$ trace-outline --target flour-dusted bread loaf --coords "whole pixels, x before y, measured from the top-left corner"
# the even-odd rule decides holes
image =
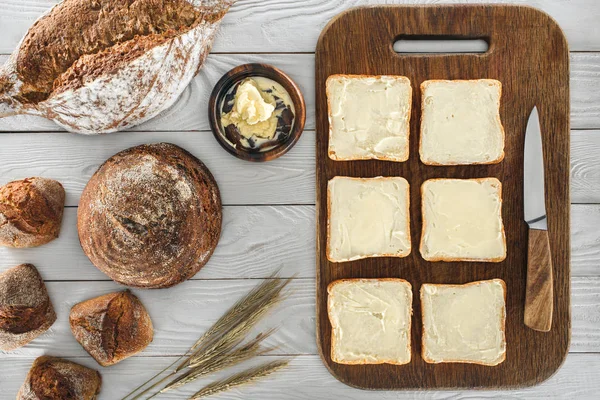
[[[471,363],[492,366],[497,365],[505,360],[506,354],[505,322],[506,314],[506,286],[503,280],[495,279],[458,285],[423,284],[420,292],[423,324],[422,347],[422,358],[429,363],[451,362],[456,363]]]
[[[502,217],[502,184],[495,178],[483,178],[481,179],[433,179],[425,181],[421,188],[423,225],[420,248],[423,258],[428,261],[453,261],[500,262],[506,258],[506,240]]]
[[[24,383],[17,394],[16,400],[96,400],[100,391],[101,383],[101,376],[97,371],[67,360],[56,357],[42,356],[35,360],[28,374]]]
[[[0,274],[0,350],[9,351],[24,346],[50,328],[57,318],[43,281],[36,268],[30,264],[22,264],[7,270]]]
[[[334,160],[348,160],[377,159],[401,162],[409,158],[409,125],[412,102],[412,89],[409,79],[403,76],[347,75],[332,75],[327,79],[326,86],[329,122],[329,157]]]
[[[480,79],[478,80],[433,80],[421,83],[422,107],[420,143],[420,156],[423,163],[432,165],[496,164],[504,159],[504,131],[500,118],[500,102],[502,86],[499,81],[491,79]]]
[[[129,291],[129,290],[111,293],[84,301],[73,306],[70,313],[69,319],[71,330],[75,338],[94,359],[101,365],[105,367],[115,364],[122,360],[140,352],[150,344],[153,338],[153,328],[151,320],[145,308],[138,298]]]
[[[7,62],[0,70],[0,117],[15,114],[29,114],[40,115],[53,120],[67,130],[88,134],[122,130],[150,119],[173,104],[197,72],[207,56],[220,21],[235,0],[63,0],[34,23]]]
[[[160,288],[172,286],[192,277],[208,262],[219,240],[222,218],[221,202],[218,187],[211,173],[201,161],[180,147],[166,143],[136,146],[123,151],[108,159],[94,174],[82,193],[78,209],[78,232],[82,248],[93,264],[115,281],[129,286],[147,288]]]
[[[61,184],[54,180],[43,178],[35,177],[8,183],[0,188],[0,245],[4,246],[21,248],[38,246],[49,242],[59,237],[65,200],[65,192]]]
[[[387,278],[383,279],[345,279],[332,282],[328,287],[328,315],[332,326],[331,347],[331,360],[340,364],[395,364],[399,365],[409,363],[411,359],[411,336],[412,290],[410,283],[402,279]]]
[[[335,262],[350,261],[370,257],[405,257],[411,253],[411,245],[409,204],[409,184],[404,178],[396,177],[356,178],[348,177],[335,177],[328,182],[328,219],[327,256],[330,261]]]

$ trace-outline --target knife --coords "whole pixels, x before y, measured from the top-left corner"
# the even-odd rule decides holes
[[[553,275],[546,215],[544,179],[544,163],[540,122],[537,107],[534,107],[529,117],[525,137],[524,164],[524,218],[529,226],[528,241],[527,276],[524,321],[525,325],[535,330],[546,332],[551,329],[553,309]]]

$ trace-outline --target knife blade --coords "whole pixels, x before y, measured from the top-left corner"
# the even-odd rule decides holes
[[[534,107],[529,117],[525,135],[524,160],[524,219],[529,226],[528,245],[527,278],[524,323],[532,329],[546,332],[551,329],[553,309],[553,275],[546,214],[544,176],[544,163],[541,127],[537,107]]]

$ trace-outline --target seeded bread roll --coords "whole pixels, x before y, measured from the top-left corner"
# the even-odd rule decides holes
[[[153,326],[147,311],[137,297],[128,290],[112,293],[94,298],[77,304],[71,309],[69,321],[72,332],[76,339],[93,358],[102,366],[110,366],[143,350],[153,340]]]
[[[50,242],[59,236],[65,200],[65,193],[61,184],[54,180],[35,177],[8,183],[0,188],[0,245],[20,248],[38,246]]]
[[[162,143],[134,147],[123,151],[108,159],[91,178],[82,194],[78,210],[78,231],[82,248],[93,264],[115,281],[132,287],[151,288],[161,288],[173,286],[192,277],[207,263],[218,242],[222,222],[221,202],[218,187],[210,172],[203,163],[186,151],[172,144]]]
[[[6,271],[0,275],[0,350],[9,351],[23,346],[45,332],[56,321],[56,315],[50,300],[43,281],[36,268],[30,264],[21,264]]]
[[[101,381],[101,376],[97,371],[83,366],[79,364],[56,357],[42,356],[35,360],[28,374],[24,383],[17,394],[16,400],[95,400],[100,391]]]

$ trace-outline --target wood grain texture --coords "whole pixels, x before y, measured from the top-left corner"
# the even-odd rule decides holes
[[[236,301],[261,282],[261,280],[231,280],[187,281],[173,288],[158,290],[132,290],[146,308],[151,318],[154,329],[154,338],[151,344],[137,355],[156,356],[182,354]],[[61,356],[83,356],[87,354],[71,334],[68,320],[69,312],[72,306],[82,301],[123,289],[123,287],[113,282],[46,282],[47,290],[56,310],[57,320],[47,332],[26,346],[10,352],[0,352],[1,357],[29,357],[42,355],[49,350]],[[314,354],[316,350],[314,340],[314,284],[311,280],[297,279],[290,284],[290,296],[270,314],[264,318],[252,332],[257,333],[275,327],[279,329],[267,340],[268,346],[277,346],[277,354]]]
[[[330,375],[317,355],[295,356],[289,367],[262,381],[213,396],[210,400],[277,400],[286,399],[303,400],[308,399],[331,400],[423,400],[427,399],[446,400],[490,399],[517,399],[540,400],[565,398],[566,394],[571,398],[579,400],[595,400],[600,387],[600,354],[569,354],[564,365],[557,373],[541,386],[507,392],[503,391],[412,391],[395,392],[389,391],[361,391],[342,384]],[[112,367],[101,369],[103,384],[99,400],[118,400],[139,383],[149,378],[172,362],[175,358],[162,358],[132,357]],[[4,357],[0,362],[0,382],[6,399],[12,399],[24,380],[33,358],[14,359]],[[188,397],[213,379],[224,377],[249,366],[245,364],[189,385],[178,391],[160,395],[160,399],[180,400]],[[91,368],[98,368],[92,359],[68,358]],[[261,357],[260,362],[277,359],[281,357]],[[114,386],[113,382],[123,382]]]
[[[315,206],[225,206],[223,212],[224,219],[222,235],[218,246],[207,267],[201,270],[193,279],[216,279],[267,278],[275,267],[282,267],[281,276],[290,277],[297,272],[299,278],[315,278],[314,260],[315,240]],[[46,280],[59,281],[109,280],[109,278],[94,267],[83,253],[79,244],[76,229],[76,208],[66,208],[64,216],[61,234],[57,240],[38,248],[17,250],[0,247],[0,269],[29,262],[34,264]],[[571,277],[600,277],[598,262],[600,255],[600,232],[597,228],[600,224],[600,205],[572,205],[571,210],[572,264]]]
[[[271,64],[285,71],[300,87],[305,97],[307,114],[305,129],[314,131],[315,123],[314,64],[314,54],[219,54],[211,53],[202,69],[182,95],[175,105],[150,121],[132,129],[136,131],[171,131],[210,130],[208,115],[208,100],[212,89],[222,75],[239,64],[259,62]],[[571,124],[573,129],[583,129],[600,128],[600,53],[571,53]],[[51,131],[60,131],[59,127],[50,121],[37,117],[23,115],[0,119],[0,132]],[[0,65],[9,57],[0,56]]]
[[[220,148],[210,132],[124,132],[99,138],[87,137],[65,133],[27,133],[0,136],[2,147],[2,161],[0,165],[0,184],[30,176],[44,176],[56,179],[65,185],[67,194],[66,205],[76,206],[83,188],[93,173],[103,161],[124,148],[144,143],[163,142],[173,142],[190,151],[208,165],[220,186],[224,204],[315,204],[314,131],[305,131],[296,146],[282,159],[249,168],[247,163],[236,159]],[[600,164],[596,161],[600,150],[600,131],[571,131],[571,202],[576,203],[600,203]]]
[[[268,278],[276,268],[281,268],[280,277],[292,277],[295,273],[300,278],[314,278],[315,222],[314,218],[315,214],[314,206],[226,206],[223,210],[223,222],[221,238],[218,247],[206,266],[192,279],[223,279]],[[98,280],[111,281],[108,277],[92,265],[81,249],[77,233],[77,208],[66,208],[59,238],[46,245],[35,248],[17,250],[0,246],[0,271],[24,263],[33,263],[46,281],[75,281]]]
[[[220,147],[210,132],[124,132],[114,135],[85,136],[59,132],[49,134],[35,133],[12,135],[2,140],[2,162],[0,162],[0,184],[30,176],[39,176],[50,177],[62,183],[66,190],[66,206],[77,206],[82,191],[91,176],[106,159],[120,151],[130,147],[146,143],[169,142],[180,146],[200,159],[210,170],[218,183],[224,205],[241,204],[314,204],[314,131],[304,133],[294,148],[281,158],[249,167],[250,163],[233,157]]]
[[[552,258],[548,232],[544,230],[529,229],[528,240],[527,267],[527,277],[524,316],[524,324],[537,331],[547,332],[551,329],[553,310],[553,281]]]
[[[238,0],[224,19],[213,48],[214,52],[312,52],[320,32],[329,20],[339,13],[353,6],[385,4],[408,4],[423,3],[424,0]],[[600,50],[600,28],[597,23],[600,14],[593,0],[514,0],[515,3],[530,5],[541,9],[550,14],[563,27],[573,50]],[[0,5],[0,25],[7,34],[0,35],[0,53],[10,53],[33,22],[58,1],[54,0],[1,0]],[[469,3],[501,3],[506,1],[500,0],[470,0]],[[443,3],[464,3],[466,0],[447,0]],[[426,0],[425,3],[437,3],[437,0]]]
[[[571,203],[600,203],[600,164],[598,161],[598,154],[600,154],[600,131],[592,130],[584,131],[572,131],[571,136]]]
[[[154,326],[155,338],[148,348],[133,357],[181,355],[226,309],[253,287],[261,282],[257,279],[233,279],[229,280],[202,280],[188,281],[174,288],[161,290],[132,290],[147,309]],[[0,352],[0,358],[29,358],[51,352],[56,355],[71,357],[84,357],[88,355],[71,334],[68,321],[69,310],[74,304],[94,297],[123,289],[123,287],[112,282],[73,281],[69,282],[45,282],[57,313],[57,319],[49,331],[34,340],[27,346],[11,352]],[[276,354],[303,354],[318,355],[315,339],[315,284],[313,279],[295,279],[292,284],[292,296],[283,303],[259,325],[258,330],[279,326],[277,333],[269,339],[269,344],[280,346]],[[573,331],[570,353],[600,353],[600,278],[574,278],[572,282],[573,303],[572,308]],[[508,348],[519,346],[518,338],[508,342]],[[413,315],[413,332],[420,329]],[[274,271],[278,266],[272,263],[267,266]],[[421,358],[420,354],[414,354],[413,358]],[[421,287],[413,287],[417,292]],[[418,345],[413,341],[412,346]]]
[[[569,55],[566,41],[559,27],[545,15],[531,8],[508,6],[474,6],[452,7],[377,7],[352,10],[339,16],[324,29],[316,52],[317,160],[317,339],[324,362],[337,378],[353,386],[374,389],[480,387],[518,387],[543,381],[557,370],[567,354],[570,336],[569,277],[570,273],[569,214]],[[326,286],[338,278],[359,278],[402,277],[418,288],[423,283],[460,283],[495,278],[502,278],[508,286],[506,338],[509,344],[506,361],[493,368],[470,364],[427,364],[418,356],[421,320],[419,301],[414,302],[413,361],[405,366],[380,365],[350,366],[334,364],[330,359],[331,329],[327,314]],[[435,177],[470,178],[495,176],[503,183],[503,213],[508,252],[506,260],[494,265],[482,263],[426,263],[416,251],[402,259],[376,258],[341,264],[328,263],[325,252],[327,219],[326,196],[327,181],[337,175],[360,176],[404,176],[411,185],[411,238],[420,237],[421,224],[419,187],[424,180]],[[352,74],[390,74],[405,75],[411,80],[414,90],[411,120],[410,159],[404,163],[390,163],[374,161],[336,162],[327,158],[328,123],[325,89],[326,78],[333,73]],[[500,114],[506,132],[505,159],[500,164],[485,166],[432,167],[421,164],[418,155],[418,139],[421,99],[418,84],[427,79],[474,79],[483,77],[501,80],[503,87]],[[523,322],[527,228],[523,220],[523,146],[527,116],[535,104],[540,112],[545,156],[548,223],[555,275],[556,300],[552,332],[542,333],[526,328]],[[437,35],[470,37],[489,37],[491,51],[478,55],[397,55],[390,47],[398,35]],[[454,21],[470,21],[460,25]]]

